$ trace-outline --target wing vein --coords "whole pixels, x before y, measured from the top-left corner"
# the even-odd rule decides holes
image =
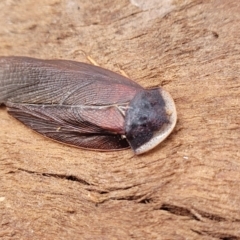
[[[71,91],[67,93],[67,95],[63,97],[63,98],[59,103],[59,105],[63,105],[66,100],[74,93],[80,89],[90,85],[94,82],[90,81],[92,82],[89,82],[82,86],[82,85],[79,86]]]

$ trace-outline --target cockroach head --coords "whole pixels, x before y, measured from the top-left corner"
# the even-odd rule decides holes
[[[159,89],[144,90],[137,93],[130,103],[129,108],[126,114],[125,123],[125,134],[128,141],[130,145],[136,154],[141,154],[150,150],[156,146],[166,138],[170,134],[174,127],[176,123],[177,117],[175,105],[173,100],[169,94],[164,90],[159,88]]]

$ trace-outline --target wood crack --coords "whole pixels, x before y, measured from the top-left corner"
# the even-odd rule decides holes
[[[84,180],[80,178],[73,175],[60,174],[52,173],[42,173],[29,170],[21,168],[18,168],[19,171],[22,171],[27,173],[32,174],[40,175],[46,177],[53,177],[59,179],[65,179],[71,181],[75,181],[87,186],[91,185],[93,185]]]

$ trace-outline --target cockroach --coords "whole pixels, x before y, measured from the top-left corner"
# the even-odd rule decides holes
[[[133,81],[123,76],[103,68],[88,64],[79,62],[64,60],[44,60],[25,57],[19,57],[11,56],[9,57],[0,57],[0,104],[6,105],[9,113],[24,124],[39,133],[45,136],[64,143],[84,148],[96,150],[105,151],[124,149],[130,146],[134,150],[135,154],[141,154],[148,151],[153,148],[165,139],[171,132],[175,126],[177,117],[175,105],[173,99],[163,88],[145,89]]]

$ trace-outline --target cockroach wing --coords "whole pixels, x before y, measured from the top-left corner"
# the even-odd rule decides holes
[[[16,103],[47,104],[87,105],[102,106],[129,102],[142,87],[136,83],[118,74],[102,68],[88,64],[78,62],[62,60],[43,60],[24,57],[0,57],[0,103],[8,101]]]
[[[122,138],[120,134],[113,134],[112,129],[106,130],[98,126],[93,123],[85,121],[81,114],[77,108],[73,109],[66,108],[63,106],[59,106],[55,107],[26,104],[22,104],[8,103],[8,112],[14,117],[26,125],[37,132],[42,134],[47,137],[51,138],[57,141],[76,146],[84,148],[98,149],[103,151],[106,150],[120,149],[127,148],[129,145],[126,139]],[[117,116],[114,117],[117,119]]]
[[[126,148],[128,145],[127,141],[120,136],[124,133],[124,117],[129,102],[133,99],[137,92],[143,91],[142,87],[130,80],[120,75],[105,69],[91,65],[72,61],[60,60],[42,60],[23,57],[0,57],[0,104],[3,103],[8,107],[10,114],[34,130],[50,138],[70,144],[85,148],[90,148],[106,150]]]

